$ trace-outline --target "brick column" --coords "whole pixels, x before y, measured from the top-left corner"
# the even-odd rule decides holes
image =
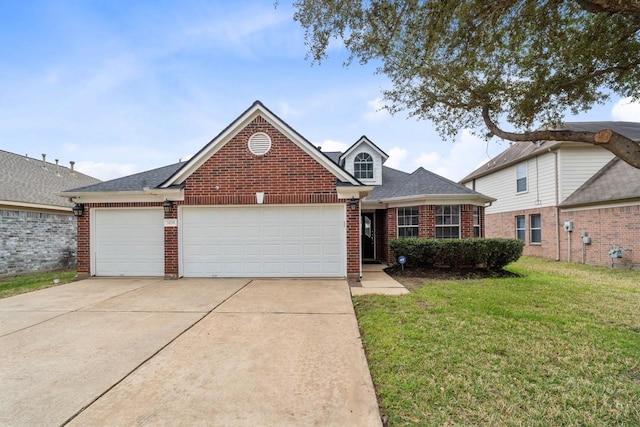
[[[90,226],[90,206],[85,204],[85,208],[82,216],[76,218],[77,222],[77,272],[78,278],[87,278],[90,274],[90,232],[89,234]]]
[[[179,274],[178,267],[178,226],[164,226],[164,249],[165,279],[177,279]],[[172,211],[164,213],[164,219],[177,219],[177,213],[178,207],[176,202],[174,201]]]
[[[360,252],[360,207],[359,202],[354,211],[351,208],[348,201],[345,206],[346,211],[347,255],[347,278],[350,280],[360,280],[360,265],[361,261]]]
[[[386,226],[387,224],[386,233],[386,245],[387,263],[392,264],[396,262],[395,257],[391,249],[390,244],[391,240],[397,239],[397,212],[396,208],[389,208],[386,212]]]
[[[460,224],[461,238],[470,238],[474,237],[473,222],[473,205],[460,205]]]

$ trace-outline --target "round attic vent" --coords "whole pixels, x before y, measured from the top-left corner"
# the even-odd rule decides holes
[[[264,155],[270,150],[271,146],[271,138],[265,133],[259,132],[254,134],[249,138],[248,145],[249,150],[255,155],[260,156]]]

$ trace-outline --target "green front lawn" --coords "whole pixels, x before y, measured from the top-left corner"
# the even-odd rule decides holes
[[[388,416],[390,426],[415,425],[499,425],[521,426],[576,425],[640,425],[640,273],[523,258],[507,268],[522,277],[459,280],[428,280],[409,295],[400,297],[378,296],[355,297],[354,302],[371,370],[383,413]]]
[[[55,286],[54,279],[58,279],[60,284],[68,283],[74,279],[77,271],[62,271],[32,274],[16,277],[0,278],[0,298],[3,298],[52,286]]]

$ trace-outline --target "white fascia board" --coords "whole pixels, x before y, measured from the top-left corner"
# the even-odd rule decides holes
[[[326,157],[308,142],[304,140],[294,131],[287,125],[259,104],[257,102],[254,106],[237,119],[195,156],[189,160],[188,164],[175,173],[162,187],[168,187],[168,186],[181,183],[218,151],[238,133],[257,117],[261,116],[296,145],[322,165],[340,180],[356,185],[360,184],[357,180]]]
[[[72,212],[72,207],[66,207],[53,205],[49,205],[33,203],[20,202],[10,201],[6,201],[0,200],[0,209],[4,207],[11,210],[19,210],[23,209],[36,210],[57,211],[61,213],[68,213]]]
[[[374,188],[371,186],[353,186],[355,187],[347,186],[337,186],[338,199],[352,199],[350,198],[362,199],[369,195]]]
[[[576,206],[560,207],[561,212],[571,212],[589,210],[595,210],[600,209],[622,207],[635,206],[640,205],[640,200],[628,200],[630,201],[623,202],[593,203],[588,205]]]
[[[373,143],[363,136],[350,147],[342,154],[340,156],[340,162],[344,159],[352,152],[358,147],[362,144],[366,144],[367,145],[376,152],[383,158],[383,163],[387,160],[389,156],[383,152]]]
[[[149,202],[162,202],[166,200],[179,201],[184,200],[184,194],[182,189],[146,189],[141,191],[123,191],[101,192],[76,192],[56,193],[62,197],[66,197],[70,200],[76,203],[126,203]]]
[[[473,197],[457,195],[417,195],[419,196],[402,197],[385,199],[381,199],[380,202],[385,203],[391,208],[396,207],[422,205],[447,204],[469,204],[482,206],[491,201],[495,201],[496,199],[481,197]]]

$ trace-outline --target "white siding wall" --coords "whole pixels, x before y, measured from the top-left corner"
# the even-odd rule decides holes
[[[345,163],[344,167],[349,173],[354,174],[354,160],[357,155],[364,152],[370,154],[373,160],[374,179],[370,180],[361,179],[359,180],[365,184],[372,185],[382,185],[382,159],[380,155],[366,143],[362,143],[354,149],[345,159]]]
[[[518,194],[516,190],[516,165],[509,167],[486,176],[476,179],[475,190],[483,194],[497,199],[491,206],[486,209],[487,214],[539,207],[553,206],[556,204],[555,191],[556,186],[555,179],[555,153],[545,153],[534,158],[527,160],[527,191]],[[473,183],[465,183],[467,187],[471,188]]]
[[[599,147],[590,146],[586,145],[585,147],[571,147],[566,149],[560,150],[558,154],[560,186],[559,201],[561,203],[604,166],[608,162],[613,158],[613,153]]]

